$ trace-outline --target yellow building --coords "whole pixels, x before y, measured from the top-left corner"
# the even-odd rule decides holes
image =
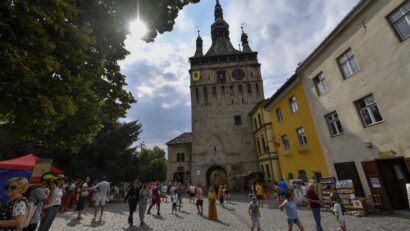
[[[271,186],[274,181],[278,181],[281,177],[278,155],[275,147],[273,143],[273,132],[270,112],[265,109],[265,106],[268,100],[262,100],[255,106],[250,114],[253,123],[254,131],[254,135],[258,160],[259,170],[264,173],[265,181],[269,187]]]
[[[307,181],[313,179],[317,179],[322,176],[328,176],[328,171],[327,167],[313,120],[307,99],[301,82],[299,76],[295,74],[289,79],[273,95],[266,104],[265,108],[270,111],[272,124],[275,136],[274,141],[278,154],[283,180],[300,179]]]

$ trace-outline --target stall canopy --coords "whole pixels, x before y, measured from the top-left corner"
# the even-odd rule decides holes
[[[7,180],[13,177],[24,177],[28,179],[31,179],[32,169],[33,169],[37,159],[39,159],[38,157],[32,154],[29,154],[24,156],[10,160],[0,161],[0,203],[3,204],[7,202],[7,197],[5,194],[4,190],[2,190]],[[52,166],[50,170],[56,174],[63,174],[63,171],[53,166]]]
[[[36,160],[40,158],[32,154],[29,154],[24,156],[10,160],[0,161],[0,169],[13,169],[32,170],[34,167]],[[63,171],[53,166],[52,165],[51,170],[51,171],[57,174],[63,174]]]

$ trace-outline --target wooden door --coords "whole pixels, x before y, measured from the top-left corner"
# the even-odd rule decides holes
[[[335,167],[337,175],[339,180],[346,180],[351,179],[353,183],[355,191],[355,195],[359,197],[365,197],[362,185],[359,177],[357,171],[356,167],[354,162],[345,162],[343,163],[335,163]]]
[[[391,209],[391,204],[387,193],[385,189],[384,179],[382,178],[377,165],[376,161],[363,161],[362,164],[368,183],[370,187],[370,190],[372,194],[377,194],[381,196],[381,200],[382,206],[385,209]],[[374,181],[376,182],[372,182],[372,180]],[[378,182],[379,184],[375,183]]]

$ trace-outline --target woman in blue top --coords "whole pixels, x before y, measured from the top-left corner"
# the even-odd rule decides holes
[[[287,193],[289,194],[286,194],[286,199],[279,207],[282,212],[285,208],[285,210],[288,221],[288,223],[289,231],[292,231],[294,223],[295,224],[299,227],[300,231],[304,231],[304,228],[302,224],[298,218],[297,211],[297,206],[293,200],[293,196],[291,193]]]

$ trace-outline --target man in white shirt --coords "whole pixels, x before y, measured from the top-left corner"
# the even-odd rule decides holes
[[[102,219],[104,208],[110,189],[110,184],[111,183],[107,182],[106,177],[102,177],[101,181],[91,189],[97,192],[94,193],[96,194],[95,211],[94,216],[94,220],[96,219],[97,213],[100,206],[101,211],[101,214],[100,219]]]

